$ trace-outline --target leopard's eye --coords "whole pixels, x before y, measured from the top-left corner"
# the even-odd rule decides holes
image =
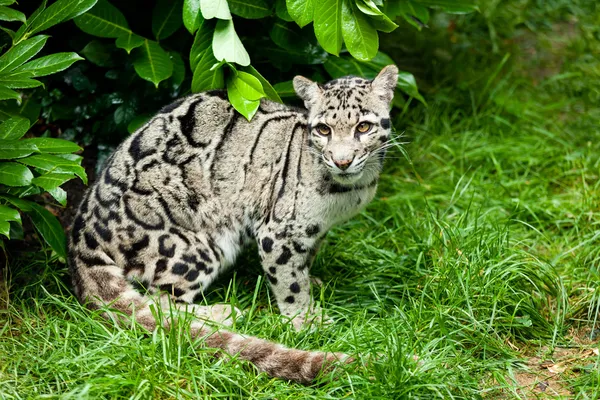
[[[319,124],[320,125],[317,125],[316,129],[320,135],[328,136],[331,132],[331,129],[327,126],[323,124]]]
[[[366,133],[371,130],[372,126],[372,124],[368,122],[361,122],[356,128],[356,130],[360,133]]]

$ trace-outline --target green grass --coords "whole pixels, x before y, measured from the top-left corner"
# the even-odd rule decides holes
[[[210,302],[229,301],[248,312],[235,323],[234,330],[305,349],[321,349],[355,354],[364,362],[324,377],[318,385],[304,386],[259,375],[250,364],[231,358],[214,359],[214,351],[200,346],[185,332],[185,323],[169,334],[161,330],[149,334],[138,328],[124,329],[81,307],[72,296],[65,267],[57,262],[29,255],[11,259],[7,294],[0,295],[0,383],[0,398],[159,398],[333,398],[394,399],[405,398],[554,398],[556,389],[565,398],[600,398],[600,358],[592,352],[598,348],[600,299],[600,102],[600,19],[593,3],[554,1],[539,7],[524,1],[486,4],[481,15],[456,18],[456,31],[449,33],[446,15],[431,22],[431,30],[422,34],[407,31],[406,41],[416,44],[401,54],[394,39],[387,46],[404,66],[419,75],[430,107],[410,107],[394,121],[406,154],[397,148],[390,153],[377,197],[364,213],[329,233],[312,271],[326,283],[316,297],[336,323],[296,333],[276,314],[266,283],[259,276],[258,258],[250,251],[239,263],[250,268],[224,277],[207,297]],[[545,391],[523,386],[521,379],[540,375],[551,384]],[[563,362],[564,372],[549,378],[541,362]],[[564,28],[575,20],[576,35],[564,35]],[[569,357],[561,357],[560,349],[570,351]]]

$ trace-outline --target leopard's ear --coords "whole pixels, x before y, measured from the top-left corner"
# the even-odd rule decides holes
[[[391,103],[394,93],[398,78],[398,68],[394,65],[388,65],[382,69],[378,75],[374,78],[371,84],[372,90],[375,94],[388,103]]]
[[[302,76],[296,76],[293,80],[294,89],[296,93],[304,102],[306,108],[310,108],[310,107],[318,102],[322,93],[322,90],[318,84],[314,82],[309,79]]]

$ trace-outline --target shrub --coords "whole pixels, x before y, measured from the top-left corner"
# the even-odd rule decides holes
[[[0,246],[5,247],[1,238],[20,238],[21,217],[17,209],[28,215],[41,236],[61,258],[66,258],[64,234],[56,218],[44,207],[28,198],[47,192],[61,205],[66,205],[66,192],[59,186],[76,177],[86,181],[85,170],[80,166],[81,157],[71,153],[81,150],[79,146],[67,140],[45,137],[23,138],[32,124],[23,105],[28,95],[14,91],[42,86],[42,82],[34,78],[50,75],[64,70],[82,58],[75,53],[56,53],[33,59],[44,47],[50,36],[39,34],[52,26],[78,16],[93,7],[97,0],[59,0],[47,8],[45,1],[28,19],[23,13],[7,6],[14,4],[15,0],[2,0],[0,8],[0,19],[7,21],[17,21],[21,23],[19,30],[13,31],[4,26],[0,27],[11,39],[10,47],[0,56],[0,97],[3,122],[0,126]],[[31,115],[31,119],[35,122],[37,115]]]

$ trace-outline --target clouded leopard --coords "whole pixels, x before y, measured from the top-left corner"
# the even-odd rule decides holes
[[[373,81],[349,76],[320,85],[298,75],[293,81],[296,92],[307,109],[293,108],[263,99],[258,111],[250,122],[238,113],[219,91],[191,95],[165,107],[143,127],[123,142],[108,160],[96,183],[88,190],[71,228],[69,242],[69,264],[76,294],[81,301],[91,307],[108,306],[134,316],[140,324],[151,330],[158,324],[169,326],[170,318],[157,322],[151,311],[152,306],[161,307],[167,314],[172,304],[195,314],[198,319],[191,323],[192,335],[204,338],[206,346],[218,348],[247,360],[272,376],[303,382],[311,382],[324,367],[347,359],[345,355],[285,348],[278,344],[212,327],[205,320],[227,323],[232,310],[226,305],[201,306],[194,304],[216,277],[235,262],[236,256],[246,244],[256,240],[264,270],[281,313],[290,317],[296,329],[311,320],[311,303],[309,269],[319,243],[332,225],[348,219],[362,209],[374,196],[386,146],[390,138],[390,108],[398,72],[396,66],[387,66]]]

